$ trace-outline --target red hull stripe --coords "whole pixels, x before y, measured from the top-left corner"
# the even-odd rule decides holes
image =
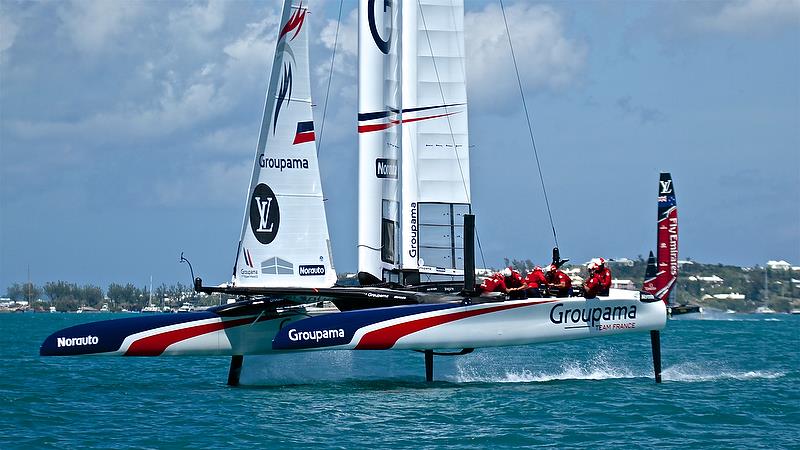
[[[293,142],[293,145],[303,143],[310,142],[315,140],[315,134],[312,130],[311,132],[297,133]]]
[[[194,326],[166,332],[143,338],[132,343],[126,352],[124,356],[158,356],[162,354],[166,348],[175,343],[198,336],[216,331],[246,324],[252,323],[254,318],[247,318]]]
[[[362,125],[358,126],[358,132],[360,133],[378,131],[387,129],[401,123],[407,123],[431,119],[443,117],[451,115],[458,113],[459,112],[453,112],[451,113],[446,113],[437,115],[415,118],[406,119],[400,120],[391,120],[390,122],[386,123],[367,125]]]
[[[553,302],[557,300],[546,300],[510,305],[504,305],[483,309],[448,314],[420,319],[394,325],[384,328],[366,333],[361,339],[355,349],[360,350],[384,350],[392,348],[400,338],[415,332],[436,326],[466,318],[515,308]]]

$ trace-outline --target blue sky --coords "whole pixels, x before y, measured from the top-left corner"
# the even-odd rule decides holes
[[[177,259],[183,250],[207,282],[218,283],[230,279],[278,22],[279,2],[18,2],[0,1],[0,288],[26,280],[28,267],[36,284],[56,279],[107,286],[111,282],[189,282],[189,274]],[[680,210],[680,255],[700,262],[751,265],[782,258],[800,266],[800,4],[797,0],[710,2],[507,2],[507,12],[563,256],[582,263],[593,256],[634,257],[654,248],[656,182],[660,169],[673,173]],[[547,262],[553,242],[497,1],[467,1],[467,36],[473,205],[486,264],[499,267],[505,257]],[[340,272],[356,269],[356,1],[346,0],[320,157],[335,264]],[[311,1],[312,84],[319,130],[338,8],[337,1]]]

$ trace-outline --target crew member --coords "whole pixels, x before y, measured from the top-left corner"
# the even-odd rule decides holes
[[[584,284],[585,298],[593,298],[599,295],[602,296],[608,296],[611,283],[611,274],[603,258],[593,258],[589,263],[587,267],[589,274]]]
[[[540,266],[535,266],[524,280],[527,285],[527,298],[539,298],[542,296],[541,289],[546,286],[547,282],[546,278],[542,269]]]
[[[504,278],[504,282],[507,289],[506,293],[508,294],[511,299],[525,299],[527,288],[528,286],[519,272],[510,267],[506,267],[501,273]]]
[[[572,282],[569,276],[567,275],[556,266],[552,264],[546,268],[545,275],[549,292],[555,293],[556,297],[567,297],[571,295],[572,287]]]
[[[499,273],[494,273],[488,277],[484,279],[479,288],[480,294],[488,294],[494,292],[507,293],[507,288],[505,284],[503,274]]]

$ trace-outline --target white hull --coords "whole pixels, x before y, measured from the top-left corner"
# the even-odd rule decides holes
[[[663,301],[645,302],[639,300],[637,292],[628,292],[625,297],[585,299],[579,297],[532,299],[472,304],[451,303],[410,305],[339,312],[317,316],[308,314],[303,308],[278,309],[278,314],[268,318],[261,313],[224,318],[212,312],[206,312],[122,319],[86,324],[62,330],[48,338],[42,348],[43,354],[65,355],[97,353],[134,356],[187,355],[248,355],[284,352],[341,349],[359,350],[412,349],[455,349],[520,345],[658,330],[665,326],[667,314]],[[120,331],[127,328],[140,330],[119,338]]]

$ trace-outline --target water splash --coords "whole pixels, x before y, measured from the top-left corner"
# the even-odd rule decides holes
[[[598,380],[635,378],[643,376],[651,376],[638,374],[628,367],[614,364],[614,358],[606,351],[600,351],[589,360],[582,360],[566,359],[561,361],[558,367],[536,371],[525,368],[517,369],[509,369],[502,366],[503,361],[486,361],[487,357],[476,362],[457,364],[457,373],[454,381],[465,383],[478,382],[501,383],[513,383],[544,382],[570,380]]]
[[[704,367],[695,363],[686,363],[668,367],[662,372],[662,376],[665,381],[698,382],[714,381],[719,380],[742,380],[765,379],[775,379],[785,376],[787,372],[777,371],[738,371],[721,368],[712,368]]]

